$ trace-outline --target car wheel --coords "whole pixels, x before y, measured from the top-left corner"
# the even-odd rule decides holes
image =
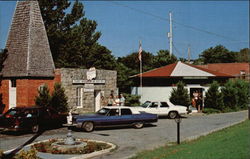
[[[170,112],[168,116],[169,116],[170,119],[175,119],[178,115],[178,113],[174,111],[173,111],[171,112]]]
[[[134,123],[134,127],[138,129],[142,128],[144,125],[142,122],[136,122],[138,123]]]
[[[84,131],[89,132],[93,131],[94,130],[94,126],[93,122],[84,122],[82,127]]]
[[[39,125],[38,124],[31,127],[33,128],[31,129],[33,133],[35,133],[39,132]]]

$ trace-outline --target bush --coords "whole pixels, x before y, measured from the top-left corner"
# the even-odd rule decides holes
[[[248,103],[249,99],[248,101],[249,91],[249,87],[248,82],[247,82],[243,80],[239,79],[235,81],[234,86],[237,92],[236,95],[237,93],[238,99],[237,108],[244,109],[246,109],[248,107]]]
[[[202,112],[207,114],[220,113],[221,111],[217,109],[213,108],[204,108]]]
[[[216,109],[223,110],[223,97],[221,92],[219,92],[219,86],[218,82],[214,81],[211,85],[207,92],[206,91],[204,102],[206,108],[211,108]]]
[[[16,159],[39,159],[41,158],[37,157],[37,151],[33,148],[31,148],[31,149],[27,151],[22,150],[13,158]]]
[[[68,110],[67,96],[65,95],[65,91],[62,87],[61,84],[57,83],[54,86],[54,91],[51,98],[50,105],[54,108],[59,112],[67,112]]]
[[[170,99],[170,103],[171,102],[176,105],[180,105],[189,106],[191,102],[190,103],[190,98],[188,92],[188,90],[184,88],[184,83],[180,81],[180,82],[177,83],[177,89],[175,88],[174,87],[171,93]]]
[[[126,94],[124,94],[125,100],[125,106],[139,106],[140,104],[140,100],[139,102],[140,96],[136,95]]]
[[[223,100],[225,107],[227,107],[231,109],[236,110],[237,105],[238,101],[237,89],[235,88],[234,83],[232,80],[229,80],[221,90],[223,95]]]

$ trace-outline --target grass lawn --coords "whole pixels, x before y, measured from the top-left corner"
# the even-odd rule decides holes
[[[151,151],[144,151],[138,154],[131,159],[250,159],[250,121],[247,120],[242,123],[236,125],[210,134],[193,141],[184,142],[179,145],[167,146],[161,147]]]

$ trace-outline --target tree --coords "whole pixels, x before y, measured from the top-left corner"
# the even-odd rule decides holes
[[[207,49],[201,53],[200,57],[201,57],[204,63],[204,64],[211,63],[229,63],[236,62],[236,55],[238,55],[234,52],[230,51],[223,46],[222,45],[218,45],[213,48],[214,47],[209,47],[211,48]]]
[[[65,91],[63,87],[62,88],[61,84],[57,83],[54,86],[54,91],[53,91],[50,103],[51,107],[52,107],[59,112],[67,112],[68,110],[67,96],[65,95]]]
[[[180,82],[177,83],[177,88],[173,88],[171,92],[170,101],[171,102],[176,105],[180,105],[189,106],[190,104],[190,99],[189,97],[188,90],[184,88],[185,83],[184,85],[184,83],[180,81]]]
[[[250,53],[250,49],[248,48],[243,48],[245,49],[241,49],[237,56],[237,62],[250,62],[250,55],[249,57]]]
[[[237,90],[234,85],[234,82],[231,80],[229,80],[221,90],[223,95],[223,99],[224,105],[225,107],[233,110],[236,110],[238,101]]]
[[[38,106],[43,107],[48,107],[50,106],[51,98],[48,87],[45,83],[45,85],[39,87],[38,94],[38,95],[35,100],[35,104]]]
[[[162,67],[163,66],[174,63],[178,60],[177,59],[174,55],[170,55],[169,51],[167,50],[159,50],[157,53],[157,54],[154,58],[153,64],[154,68]]]
[[[97,43],[97,41],[100,37],[101,33],[95,31],[97,26],[96,21],[87,19],[85,16],[84,7],[82,3],[77,0],[74,3],[70,12],[66,14],[66,10],[70,8],[71,2],[67,0],[39,0],[39,4],[44,22],[47,33],[52,54],[56,67],[88,68],[90,67],[114,69],[115,65],[108,64],[115,61],[113,56],[110,51],[106,48]]]
[[[224,106],[223,108],[223,98],[222,94],[219,90],[219,86],[218,82],[214,81],[213,82],[210,86],[207,92],[206,92],[204,101],[205,107],[212,108],[216,109],[223,110]]]

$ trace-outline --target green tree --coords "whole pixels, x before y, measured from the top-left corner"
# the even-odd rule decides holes
[[[95,31],[97,26],[96,21],[87,19],[85,16],[84,7],[82,3],[77,0],[74,3],[71,10],[68,14],[66,11],[71,6],[71,2],[68,0],[39,0],[39,4],[47,33],[51,50],[56,67],[68,67],[79,68],[77,67],[86,68],[93,67],[106,69],[113,69],[116,65],[112,63],[116,61],[110,51],[106,48],[97,43],[97,41],[100,37],[101,33]]]
[[[177,62],[177,58],[173,55],[170,56],[170,54],[168,50],[160,50],[158,51],[156,56],[154,56],[154,59],[153,64],[154,68],[162,67],[163,66]]]
[[[181,81],[180,80],[177,84],[177,88],[173,88],[171,92],[170,101],[171,102],[176,105],[180,105],[189,106],[190,104],[190,100],[188,92],[188,90],[184,88],[185,84]]]
[[[48,107],[50,106],[51,98],[48,87],[45,83],[45,85],[39,87],[38,94],[38,95],[35,100],[35,104],[38,106],[43,107]]]
[[[63,87],[62,88],[61,84],[57,83],[54,86],[54,91],[53,91],[51,99],[50,104],[53,108],[59,112],[67,112],[68,110],[67,96],[65,95],[65,91]]]
[[[219,46],[211,47],[202,52],[200,56],[204,63],[204,64],[211,63],[229,63],[236,62],[237,53],[230,51],[223,46],[221,45],[217,45]]]
[[[241,49],[237,56],[237,62],[250,62],[250,55],[249,57],[250,53],[250,49],[248,48],[243,48],[245,49]]]
[[[238,101],[237,90],[234,85],[234,84],[233,80],[229,80],[221,90],[223,95],[223,101],[225,108],[230,108],[228,109],[236,110]]]
[[[223,98],[222,94],[219,90],[219,86],[218,82],[214,81],[213,82],[210,86],[207,92],[206,92],[204,101],[205,107],[212,108],[216,109],[223,110],[224,106],[223,108]]]
[[[249,89],[249,85],[248,82],[245,81],[240,79],[238,79],[234,82],[234,86],[237,92],[237,96],[238,98],[237,103],[237,107],[240,108],[247,108],[248,104]]]

